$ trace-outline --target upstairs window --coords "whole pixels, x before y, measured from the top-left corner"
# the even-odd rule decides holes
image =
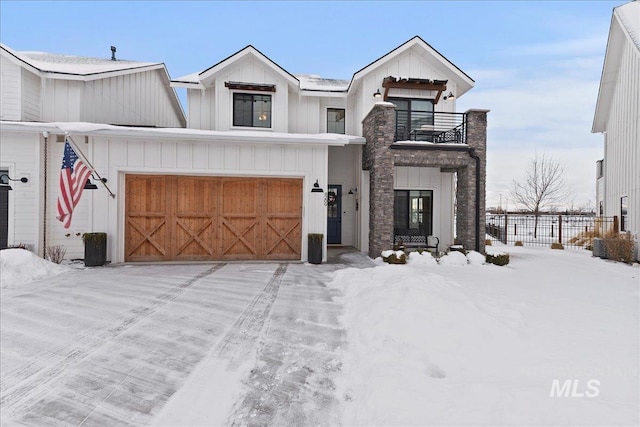
[[[272,104],[271,95],[237,93],[233,93],[233,126],[248,127],[271,128],[271,120],[272,114],[271,110]]]
[[[329,108],[327,110],[327,133],[345,134],[345,109]]]

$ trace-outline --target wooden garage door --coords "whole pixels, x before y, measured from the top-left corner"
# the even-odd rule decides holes
[[[238,178],[171,176],[126,175],[126,198],[125,261],[223,260],[241,260],[300,259],[301,249],[302,179],[261,178]]]

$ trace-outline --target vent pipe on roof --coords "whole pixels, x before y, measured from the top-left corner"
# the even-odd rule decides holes
[[[116,47],[114,46],[109,47],[111,48],[111,52],[112,54],[111,59],[112,61],[116,61],[116,55],[115,57]]]

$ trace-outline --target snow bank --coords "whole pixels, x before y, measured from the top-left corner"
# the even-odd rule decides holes
[[[582,253],[553,251],[541,248],[519,248],[509,268],[490,266],[473,268],[483,260],[482,254],[453,252],[441,258],[440,266],[434,268],[428,257],[412,253],[406,266],[381,265],[365,270],[347,269],[336,272],[330,286],[342,291],[345,310],[341,319],[348,336],[340,377],[336,380],[336,397],[341,401],[342,425],[613,425],[638,423],[638,366],[638,280],[640,269],[601,261]],[[549,397],[555,381],[578,380],[579,392],[584,392],[587,381],[598,380],[600,399]],[[445,268],[468,264],[468,268]]]
[[[0,251],[0,289],[15,288],[29,282],[55,276],[71,270],[69,267],[59,265],[43,259],[37,256],[28,250],[20,249],[5,249]]]

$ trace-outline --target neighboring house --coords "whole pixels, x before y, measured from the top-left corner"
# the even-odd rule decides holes
[[[640,233],[640,2],[635,1],[615,8],[613,12],[592,131],[604,134],[604,159],[597,162],[597,181],[596,188],[598,214],[606,216],[615,216],[619,218],[620,231],[630,233],[635,239],[635,258],[640,260],[638,245]]]
[[[307,233],[324,233],[326,244],[352,246],[375,256],[394,245],[394,236],[413,234],[438,236],[441,251],[454,243],[454,234],[461,244],[473,249],[484,250],[484,206],[486,151],[486,109],[456,113],[455,100],[473,87],[473,80],[417,36],[355,73],[350,80],[331,80],[312,75],[293,75],[250,45],[203,71],[172,80],[170,86],[187,88],[188,117],[184,129],[181,123],[122,123],[111,118],[40,119],[43,123],[25,123],[31,118],[2,118],[2,162],[15,165],[9,174],[13,179],[29,174],[29,183],[13,182],[14,206],[9,199],[9,222],[14,224],[7,243],[28,243],[41,253],[44,245],[61,244],[73,247],[71,257],[81,257],[81,245],[75,236],[89,230],[108,232],[108,258],[111,262],[231,259],[307,259]],[[88,158],[116,195],[112,199],[104,189],[84,194],[69,231],[61,228],[52,209],[46,209],[46,231],[37,236],[23,233],[15,224],[18,197],[37,199],[41,191],[43,170],[48,170],[49,203],[54,200],[62,144],[56,144],[47,162],[39,161],[29,169],[19,165],[17,153],[4,156],[5,137],[29,139],[33,153],[43,151],[45,131],[50,139],[62,141],[66,131],[83,148]],[[155,100],[159,108],[170,109],[174,102],[172,88],[164,81],[120,105],[157,93],[171,93],[172,97]],[[42,203],[29,210],[27,222],[42,220]],[[102,96],[109,97],[122,92],[112,85]],[[71,101],[63,109],[79,108]]]

